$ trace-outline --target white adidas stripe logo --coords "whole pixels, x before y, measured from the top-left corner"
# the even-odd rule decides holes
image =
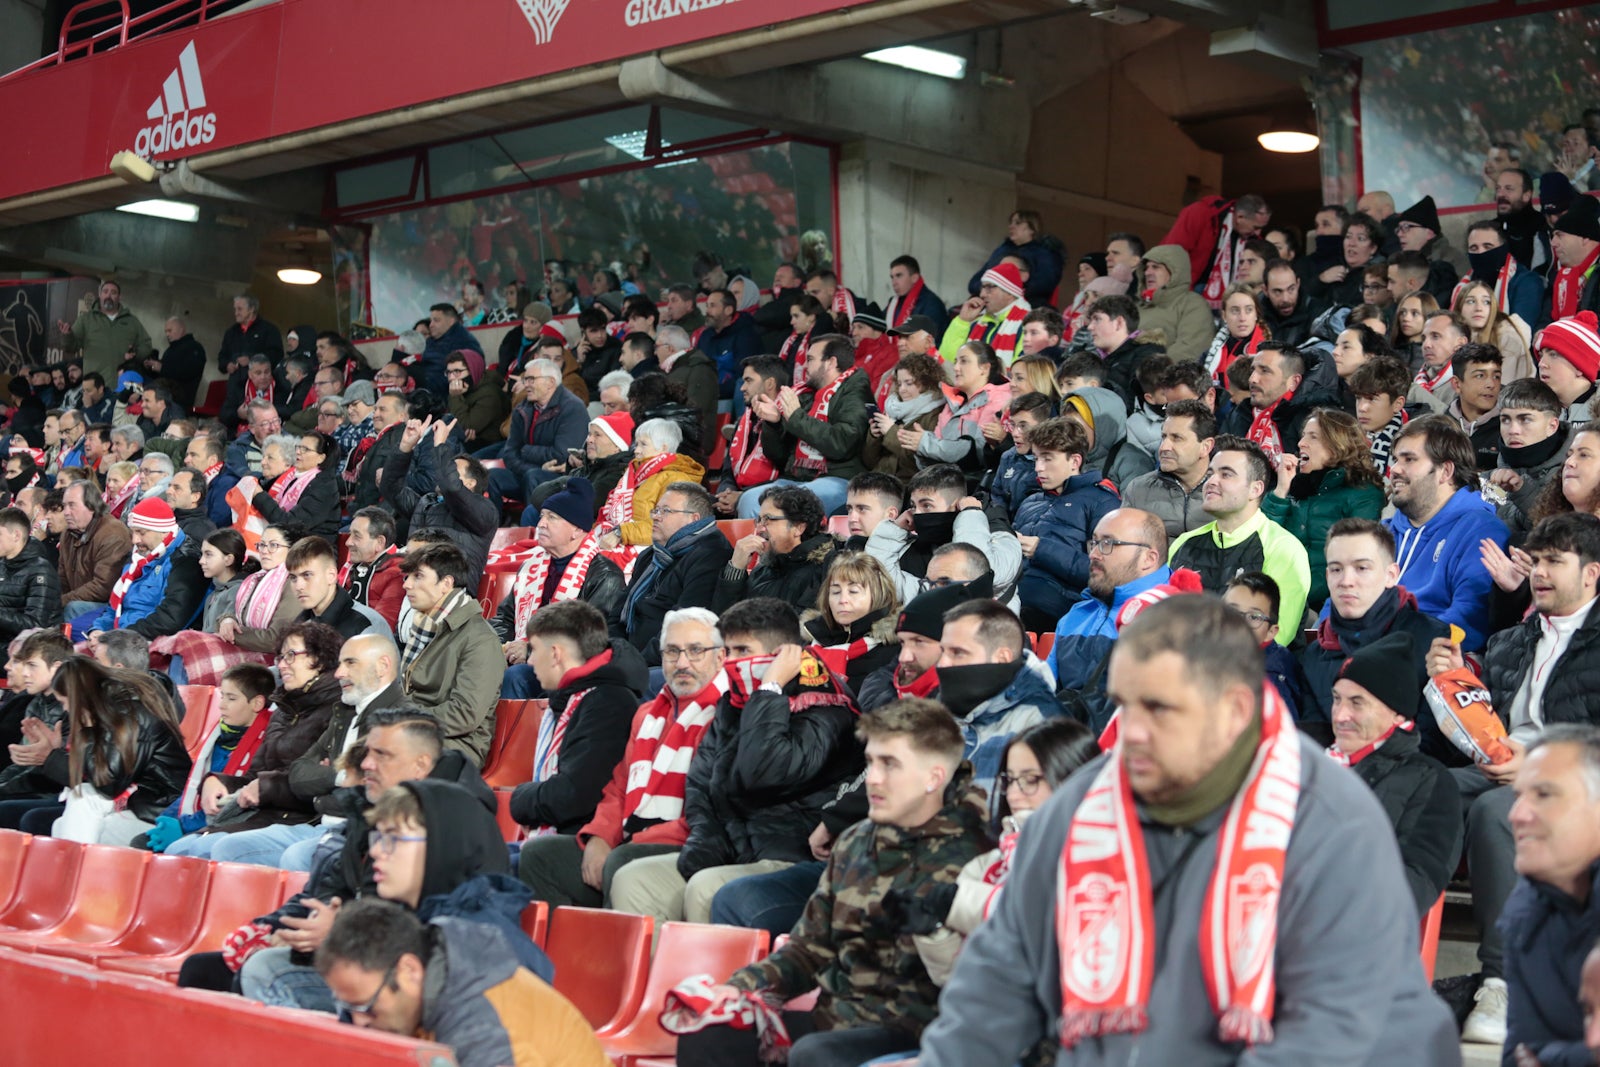
[[[147,119],[156,120],[166,115],[174,115],[190,110],[200,110],[206,108],[206,99],[194,42],[190,41],[180,54],[177,68],[170,73],[163,84],[163,94],[156,99],[147,110]]]

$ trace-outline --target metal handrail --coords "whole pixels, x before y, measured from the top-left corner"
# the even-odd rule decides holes
[[[148,12],[132,16],[127,0],[85,0],[69,10],[63,20],[56,52],[1,76],[1,80],[57,65],[131,42],[156,36],[186,26],[200,26],[224,8],[239,6],[246,0],[173,0]]]

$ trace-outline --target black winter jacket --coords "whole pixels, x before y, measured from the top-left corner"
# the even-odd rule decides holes
[[[1542,724],[1569,723],[1600,724],[1600,611],[1591,611],[1582,627],[1574,634],[1565,652],[1551,668],[1549,681],[1542,694],[1539,711]],[[1507,721],[1515,696],[1525,681],[1540,637],[1542,622],[1536,611],[1525,620],[1492,636],[1485,651],[1483,680],[1488,688],[1496,711]]]
[[[351,512],[380,503],[379,475],[398,452],[404,428],[403,424],[396,424],[381,432],[364,456],[356,476]]]
[[[801,862],[813,860],[807,839],[818,823],[823,806],[852,781],[864,766],[862,747],[854,733],[858,715],[852,701],[826,676],[821,686],[805,687],[798,678],[782,694],[755,691],[741,711],[725,695],[710,728],[703,736],[688,770],[685,809],[690,830],[678,858],[679,873],[686,879],[704,868],[766,860]]]
[[[48,561],[40,543],[29,537],[16,557],[8,560],[0,559],[0,642],[8,643],[23,630],[35,627],[58,627],[62,621],[59,577],[56,566]]]
[[[688,607],[711,608],[718,578],[731,556],[732,546],[714,523],[706,519],[706,525],[681,543],[673,546],[674,558],[639,597],[634,607],[631,629],[626,622],[628,598],[651,573],[653,556],[660,548],[649,550],[636,561],[628,595],[624,597],[623,617],[614,625],[613,636],[626,636],[651,667],[661,664],[658,640],[665,614],[671,610]]]
[[[1497,922],[1505,941],[1505,978],[1508,989],[1507,1033],[1501,1064],[1515,1067],[1514,1049],[1525,1044],[1541,1064],[1557,1067],[1574,1067],[1594,1062],[1584,1042],[1584,1011],[1577,997],[1583,963],[1600,933],[1600,863],[1590,868],[1587,900],[1581,903],[1549,884],[1521,877],[1509,897]]]
[[[606,616],[608,623],[614,627],[619,615],[626,587],[621,569],[612,561],[601,555],[596,555],[590,565],[579,593],[579,599],[589,603]],[[506,642],[522,639],[527,635],[516,633],[516,605],[518,591],[515,585],[501,602],[490,624],[501,641]]]
[[[1166,352],[1162,346],[1130,338],[1115,350],[1104,357],[1104,385],[1121,396],[1130,415],[1134,411],[1134,400],[1143,394],[1136,379],[1138,368],[1148,356]]]
[[[550,702],[545,714],[560,717],[575,694],[587,690],[567,725],[557,754],[557,773],[542,781],[520,784],[512,793],[509,812],[518,823],[531,828],[550,825],[558,834],[573,835],[592,819],[601,796],[623,756],[631,734],[631,723],[648,683],[648,671],[640,655],[625,641],[613,640],[604,660],[574,680],[569,673],[567,684],[549,694]]]
[[[397,542],[403,544],[412,530],[435,528],[444,531],[463,550],[472,574],[482,574],[499,518],[499,507],[483,493],[469,490],[461,480],[454,460],[457,453],[447,440],[445,447],[432,449],[429,458],[435,490],[419,494],[406,486],[417,453],[397,450],[387,462],[380,487],[380,498],[392,507],[397,521]]]
[[[1461,799],[1454,779],[1442,764],[1421,752],[1417,734],[1396,730],[1384,744],[1351,768],[1372,789],[1395,831],[1407,882],[1414,895],[1420,921],[1443,892],[1455,870],[1463,834]]]
[[[748,572],[729,563],[722,569],[712,607],[719,614],[741,600],[756,597],[775,597],[802,611],[814,607],[828,564],[836,549],[836,543],[830,533],[825,530],[803,542],[787,553],[769,553],[758,560],[754,569]]]
[[[161,636],[169,636],[193,627],[202,610],[207,590],[211,587],[211,583],[200,570],[198,559],[199,544],[186,537],[173,559],[168,575],[162,601],[156,610],[127,628],[149,639]]]
[[[335,712],[344,708],[339,682],[332,674],[317,677],[305,690],[289,691],[280,688],[272,694],[271,702],[275,710],[247,774],[235,777],[215,776],[233,792],[252,780],[258,783],[260,805],[251,815],[224,827],[227,832],[251,830],[274,825],[304,823],[316,817],[312,800],[293,791],[291,781],[292,767],[325,731]]]

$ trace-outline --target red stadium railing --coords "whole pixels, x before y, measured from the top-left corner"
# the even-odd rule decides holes
[[[70,9],[63,20],[56,52],[0,77],[0,80],[63,63],[135,41],[177,30],[202,25],[209,19],[242,5],[247,0],[175,0],[146,12],[131,14],[127,0],[86,0]]]

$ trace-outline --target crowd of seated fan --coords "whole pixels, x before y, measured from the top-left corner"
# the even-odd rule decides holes
[[[913,1056],[940,1009],[976,992],[963,947],[1001,898],[1023,822],[1082,765],[1120,759],[1115,653],[1120,632],[1157,600],[1215,598],[1260,654],[1259,700],[1287,713],[1318,759],[1351,768],[1393,829],[1396,899],[1368,901],[1417,923],[1461,877],[1478,927],[1478,973],[1442,987],[1472,1040],[1555,1063],[1584,1042],[1577,976],[1599,924],[1600,790],[1566,815],[1531,812],[1540,781],[1599,773],[1600,431],[1588,427],[1600,362],[1600,198],[1578,194],[1528,215],[1536,181],[1514,169],[1502,177],[1510,209],[1469,225],[1465,255],[1451,247],[1431,198],[1400,212],[1382,192],[1316,212],[1312,244],[1255,195],[1197,200],[1159,242],[1120,232],[1073,264],[1037,214],[1022,210],[956,302],[935,294],[909,254],[888,263],[886,307],[850,290],[830,267],[778,266],[768,291],[711,252],[663,299],[603,292],[565,317],[530,301],[491,358],[452,304],[433,305],[374,367],[339,333],[276,328],[243,296],[216,362],[229,385],[218,417],[194,416],[160,368],[205,352],[178,324],[183,353],[121,362],[114,387],[79,364],[14,378],[0,522],[0,637],[10,643],[0,732],[0,828],[310,873],[304,893],[185,965],[181,981],[414,1033],[440,996],[482,998],[450,971],[551,973],[516,921],[529,901],[761,928],[789,939],[752,968],[686,985],[675,1003],[683,1063],[756,1064],[777,1039],[812,1064]],[[485,780],[500,700],[539,700],[535,753],[507,801],[521,840],[507,845]],[[600,1054],[573,1009],[540,982],[507,994],[550,1020],[539,1040],[577,1064]],[[221,716],[186,752],[176,684],[213,687]],[[490,996],[481,1021],[514,1047],[527,1021]],[[993,1062],[1047,1058],[1052,1022]],[[1441,698],[1488,709],[1466,729],[1435,710]],[[938,1026],[921,1049],[927,1062],[963,1062]],[[1363,1011],[1355,981],[1326,994],[1330,1013]],[[394,947],[375,985],[368,942]],[[1588,944],[1539,932],[1555,921]],[[788,1003],[820,987],[814,1009]]]

